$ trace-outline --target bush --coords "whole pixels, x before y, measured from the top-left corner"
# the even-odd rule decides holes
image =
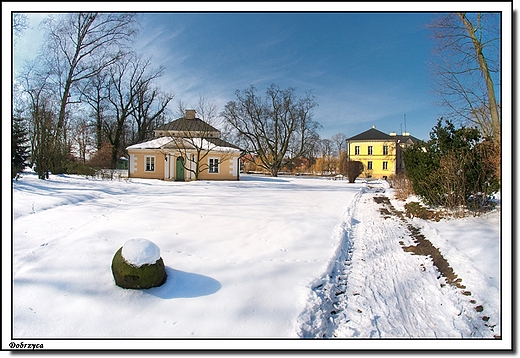
[[[495,164],[490,160],[494,153],[489,153],[494,146],[490,145],[488,140],[482,139],[477,129],[463,127],[456,129],[452,123],[448,121],[444,124],[442,117],[436,126],[430,134],[430,140],[426,143],[419,143],[404,150],[403,157],[408,177],[416,194],[423,198],[426,204],[433,206],[441,206],[452,210],[469,209],[475,212],[481,212],[488,208],[487,202],[491,195],[500,189],[499,179],[496,174]]]
[[[354,183],[357,178],[363,171],[364,167],[362,162],[358,161],[352,161],[350,160],[345,162],[344,167],[344,173],[347,177],[350,183]]]
[[[89,176],[94,176],[96,172],[96,168],[95,168],[90,165],[85,164],[80,162],[70,162],[65,164],[65,173],[70,174],[75,174]]]
[[[89,162],[92,166],[100,168],[111,168],[112,162],[111,164],[112,158],[112,148],[113,146],[109,143],[104,143],[100,149],[93,155]]]
[[[389,183],[391,188],[395,189],[395,197],[399,200],[406,200],[410,196],[415,194],[413,188],[411,181],[408,178],[405,173],[401,173],[396,175],[391,175],[387,180]]]

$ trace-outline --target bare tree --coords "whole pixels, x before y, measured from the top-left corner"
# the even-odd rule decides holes
[[[29,23],[27,15],[20,13],[13,13],[12,16],[12,21],[13,41],[13,45],[16,45],[17,40],[29,26],[28,23]]]
[[[84,165],[87,160],[87,155],[88,157],[91,153],[90,147],[91,148],[93,143],[93,139],[91,133],[91,128],[86,118],[80,118],[72,124],[74,129],[72,139],[77,150],[78,156]]]
[[[207,99],[203,94],[199,94],[199,98],[195,108],[198,118],[202,119],[205,122],[215,127],[220,126],[224,124],[220,119],[218,111],[218,104],[216,101]],[[188,107],[185,101],[179,100],[177,106],[176,112],[179,117],[183,117],[185,114]]]
[[[35,63],[27,63],[23,73],[19,78],[22,89],[25,94],[27,113],[29,120],[29,139],[31,147],[31,165],[35,165],[39,179],[48,179],[51,171],[51,163],[55,154],[55,146],[56,112],[52,105],[52,88],[50,84],[48,75],[37,73]]]
[[[436,54],[438,55],[434,68],[437,90],[443,102],[451,111],[447,117],[465,122],[478,127],[484,136],[492,138],[499,146],[501,125],[500,108],[500,13],[449,13],[440,16],[429,26],[437,43]]]
[[[151,75],[147,75],[147,69],[151,60],[145,60],[134,55],[128,55],[125,59],[112,66],[110,76],[110,82],[108,99],[112,115],[105,120],[104,127],[104,132],[112,147],[112,166],[115,167],[119,155],[126,145],[124,140],[125,127],[129,118],[132,116],[135,110],[134,104],[135,100],[139,93],[139,88],[142,88],[143,84],[148,83],[159,75],[153,71]]]
[[[334,154],[333,141],[329,139],[321,139],[321,175],[328,174],[332,174],[336,172],[337,165],[337,161]]]
[[[341,158],[342,152],[346,151],[346,142],[347,136],[343,133],[337,133],[331,137],[332,142],[335,144],[337,151],[337,156]]]
[[[95,128],[95,139],[96,149],[100,150],[105,141],[103,133],[103,127],[108,108],[109,89],[110,81],[110,75],[108,71],[103,71],[88,79],[81,90],[81,101],[87,104],[91,111],[90,115],[94,122],[92,126]]]
[[[165,93],[161,91],[159,87],[155,86],[151,83],[152,79],[162,75],[162,68],[152,75],[142,79],[137,87],[135,96],[132,96],[134,100],[132,115],[137,125],[137,134],[136,141],[141,142],[151,137],[153,131],[158,125],[163,124],[165,112],[169,103],[175,96],[173,93]]]
[[[58,150],[63,152],[63,145],[66,141],[67,111],[68,104],[79,101],[74,91],[81,82],[98,74],[104,69],[118,61],[121,57],[126,44],[136,32],[134,21],[136,14],[118,13],[84,13],[80,12],[48,17],[45,22],[46,37],[44,44],[46,46],[42,58],[47,64],[48,71],[53,74],[60,102],[56,132],[58,145],[61,141],[62,145]],[[56,169],[61,171],[64,152],[56,164]]]
[[[302,98],[295,97],[295,88],[290,87],[284,90],[273,84],[266,91],[266,98],[264,99],[256,94],[256,88],[253,86],[241,92],[236,90],[237,101],[229,101],[221,115],[235,132],[240,143],[246,151],[256,156],[260,160],[262,168],[270,172],[272,176],[276,177],[283,166],[306,153],[311,145],[311,140],[315,134],[318,124],[312,120],[312,110],[317,104],[314,96],[308,93]]]

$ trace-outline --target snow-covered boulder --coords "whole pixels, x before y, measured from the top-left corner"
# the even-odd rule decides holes
[[[143,239],[133,239],[127,241],[115,254],[112,261],[112,270],[116,285],[125,288],[130,288],[135,289],[156,287],[162,285],[166,280],[166,273],[163,261],[160,255],[160,250],[158,246],[149,240]]]

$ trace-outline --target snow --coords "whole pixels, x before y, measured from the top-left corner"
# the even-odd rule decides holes
[[[170,182],[158,180],[130,179],[112,181],[69,175],[53,175],[45,182],[29,171],[12,184],[12,247],[3,247],[13,255],[3,259],[11,264],[12,286],[4,287],[4,297],[12,296],[12,307],[4,308],[4,317],[12,317],[3,330],[13,335],[1,341],[44,342],[46,348],[105,349],[398,349],[438,349],[440,345],[457,349],[500,349],[510,346],[507,270],[503,270],[501,250],[508,250],[508,240],[500,232],[500,212],[496,211],[481,217],[432,222],[414,218],[405,222],[394,215],[385,218],[375,198],[385,196],[397,211],[402,209],[402,202],[397,202],[385,182],[349,182],[317,178],[241,175],[241,181]],[[168,280],[162,286],[144,290],[123,289],[115,285],[111,270],[111,259],[120,246],[126,247],[123,255],[139,264],[154,262],[159,254],[165,265]],[[438,248],[466,287],[462,289],[446,283],[428,256],[415,255],[402,248],[414,244],[407,225],[414,225]]]
[[[135,144],[128,147],[127,149],[150,149],[159,148],[173,141],[173,138],[169,137],[160,137],[155,139],[154,139],[140,143]]]
[[[132,239],[127,241],[123,244],[121,254],[124,260],[131,265],[137,267],[144,265],[151,265],[156,263],[156,261],[160,259],[160,249],[157,245],[150,241],[146,239]]]
[[[154,149],[167,147],[173,143],[176,147],[176,142],[175,138],[168,136],[164,136],[166,137],[161,137],[144,142],[132,145],[126,149]],[[194,145],[198,148],[201,148],[205,150],[210,150],[216,152],[240,152],[240,150],[235,148],[229,147],[225,147],[216,145],[205,139],[201,138],[192,138],[184,144],[189,147]]]

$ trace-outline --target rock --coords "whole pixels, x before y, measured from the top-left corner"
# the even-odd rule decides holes
[[[112,261],[112,271],[116,285],[124,288],[137,289],[142,289],[160,286],[166,281],[166,273],[163,261],[161,257],[153,264],[144,264],[138,267],[129,263],[123,258],[122,253],[123,246],[115,254]]]

